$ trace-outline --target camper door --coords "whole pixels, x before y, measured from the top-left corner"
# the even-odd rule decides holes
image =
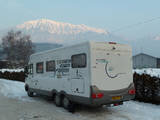
[[[85,53],[80,54],[72,55],[71,60],[71,68],[70,72],[71,78],[71,91],[74,93],[84,93],[85,85],[85,79],[86,79],[85,77],[87,73],[87,58]]]
[[[30,86],[30,87],[34,88],[36,85],[34,78],[33,69],[33,64],[29,64],[26,69],[29,69],[27,71],[28,74],[27,77],[28,75],[27,79],[29,79],[30,84],[29,82]]]
[[[70,85],[70,81],[69,77],[70,79],[69,75],[70,76],[69,72],[71,64],[71,60],[69,59],[65,59],[61,60],[57,60],[57,66],[55,67],[57,67],[56,71],[56,75],[57,79],[61,79],[58,81],[62,83],[60,84],[63,84],[62,89],[64,89],[66,91],[70,91],[71,83]]]

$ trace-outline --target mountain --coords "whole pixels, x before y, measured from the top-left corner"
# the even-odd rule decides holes
[[[16,29],[24,31],[26,34],[30,34],[32,38],[33,42],[40,42],[57,43],[65,44],[81,42],[89,40],[100,40],[104,41],[106,37],[107,35],[108,37],[108,33],[106,30],[90,27],[87,26],[83,24],[79,25],[70,24],[70,23],[57,22],[52,20],[45,19],[41,19],[39,20],[35,20],[26,22],[22,24],[16,26]]]
[[[68,23],[59,22],[51,20],[45,19],[39,19],[41,20],[36,20],[28,21],[18,25],[10,29],[20,30],[27,34],[31,35],[31,38],[34,44],[35,42],[37,47],[36,51],[39,51],[51,49],[60,46],[64,46],[69,44],[73,44],[81,42],[93,40],[96,41],[113,41],[118,43],[122,43],[131,45],[133,49],[133,55],[137,54],[141,52],[155,56],[160,57],[159,49],[160,43],[160,36],[149,37],[149,36],[138,39],[134,39],[134,41],[132,38],[128,39],[124,39],[124,38],[111,33],[103,29],[89,27],[83,24],[77,25],[72,24]],[[4,29],[6,30],[0,30],[0,37],[4,36],[6,34],[9,29]]]
[[[87,26],[83,24],[79,25],[75,25],[68,23],[58,22],[51,20],[45,19],[41,19],[39,20],[35,20],[26,22],[20,25],[15,26],[19,29],[33,30],[31,31],[38,29],[36,30],[40,30],[44,32],[48,32],[52,34],[75,34],[82,33],[90,31],[91,32],[102,33],[107,34],[107,32],[106,31],[102,29],[98,29],[90,27]]]

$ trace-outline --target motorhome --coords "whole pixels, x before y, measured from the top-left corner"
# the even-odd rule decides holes
[[[132,51],[130,46],[122,44],[118,44],[113,42],[86,42],[66,47],[59,48],[52,50],[36,53],[30,56],[28,67],[28,76],[25,82],[25,89],[29,96],[34,96],[34,93],[41,95],[49,96],[54,98],[55,104],[58,106],[62,106],[67,109],[71,104],[82,104],[90,106],[94,106],[96,107],[104,105],[117,105],[121,104],[125,101],[133,99],[135,95],[135,91],[133,82],[132,67]]]

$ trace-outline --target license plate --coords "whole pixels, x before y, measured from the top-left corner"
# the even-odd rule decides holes
[[[114,96],[113,95],[112,100],[120,100],[121,98],[121,96]]]

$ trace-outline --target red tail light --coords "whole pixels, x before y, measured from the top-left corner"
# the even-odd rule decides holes
[[[115,42],[109,42],[109,44],[118,44]]]
[[[115,102],[114,106],[118,106],[120,104],[116,103]]]
[[[99,93],[98,95],[97,93],[97,98],[101,98],[105,95],[103,93]]]
[[[94,99],[97,97],[96,94],[93,93],[92,96],[93,100]]]
[[[135,89],[132,89],[127,92],[131,95],[134,95],[135,93]]]
[[[94,93],[90,96],[94,99],[99,98],[101,98],[105,95],[102,93]]]

